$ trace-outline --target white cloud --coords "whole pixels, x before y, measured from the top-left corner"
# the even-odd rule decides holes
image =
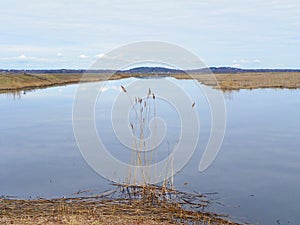
[[[241,67],[241,64],[236,64],[238,63],[234,64],[231,66],[237,68]]]
[[[89,56],[82,54],[78,57],[81,59],[88,59],[89,57]]]
[[[14,57],[4,57],[0,59],[5,60],[25,60],[23,61],[28,60],[36,60],[39,58],[27,56],[25,54],[21,54],[21,55]]]
[[[236,60],[233,60],[232,63],[235,64],[244,65],[256,63],[254,64],[260,64],[261,62],[261,60],[259,59],[240,59]]]
[[[104,53],[100,53],[100,54],[95,55],[95,58],[100,59],[98,58],[103,58],[107,57]]]
[[[25,60],[29,58],[30,57],[28,57],[23,54],[17,57],[19,59]]]

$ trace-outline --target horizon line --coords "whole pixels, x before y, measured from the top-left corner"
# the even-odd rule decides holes
[[[235,67],[227,66],[212,66],[199,68],[187,69],[181,69],[171,68],[160,66],[152,66],[154,67],[148,66],[139,66],[141,67],[136,67],[128,69],[123,70],[109,69],[101,68],[103,69],[94,69],[74,68],[32,68],[28,69],[14,68],[0,68],[0,71],[34,71],[45,70],[50,71],[61,70],[65,70],[69,71],[73,70],[78,71],[122,71],[128,71],[141,68],[154,69],[162,69],[178,71],[192,71],[196,70],[215,69],[226,69],[251,71],[256,70],[261,70],[259,71],[268,70],[274,70],[272,71],[279,70],[300,71],[300,67],[298,68],[248,68]]]

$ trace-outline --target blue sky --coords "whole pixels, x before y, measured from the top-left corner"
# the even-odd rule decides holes
[[[87,68],[97,59],[96,55],[102,54],[120,46],[133,42],[149,40],[163,41],[176,44],[191,51],[203,59],[208,66],[232,66],[244,68],[300,68],[300,0],[294,0],[242,0],[201,0],[164,0],[139,1],[129,0],[50,0],[46,1],[34,0],[19,1],[15,0],[2,0],[0,10],[0,23],[1,27],[0,40],[0,68],[34,69],[45,68]]]

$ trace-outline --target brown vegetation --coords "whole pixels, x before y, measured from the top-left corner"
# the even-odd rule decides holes
[[[246,89],[269,88],[284,88],[293,89],[300,88],[300,73],[292,72],[283,73],[281,72],[266,72],[262,73],[247,73],[225,74],[215,74],[216,79],[218,82],[219,88],[223,90],[233,90]],[[197,79],[203,84],[215,86],[216,84],[211,78],[211,76],[205,75],[196,75]]]
[[[235,73],[215,74],[216,81],[213,76],[206,74],[192,74],[192,76],[185,74],[166,74],[166,76],[170,76],[179,79],[195,79],[204,84],[225,90],[253,89],[260,88],[289,88],[291,89],[300,88],[300,72],[266,72],[254,73],[247,72],[243,73]],[[105,74],[101,73],[94,73],[88,74],[82,81],[82,73],[76,73],[33,74],[23,73],[14,73],[2,72],[0,75],[0,93],[7,92],[40,88],[77,83],[81,81],[85,82],[101,81],[105,80]],[[149,76],[163,76],[163,74],[158,75],[152,74],[138,74],[118,73],[113,75],[110,79],[117,79],[130,77]]]
[[[210,213],[203,210],[209,202],[205,196],[198,194],[189,194],[173,190],[150,185],[144,186],[131,186],[119,185],[116,190],[100,196],[51,199],[25,200],[19,200],[0,198],[0,224],[184,224],[188,223],[197,224],[237,224],[221,216],[214,213]]]
[[[0,92],[8,92],[13,91],[26,90],[56,86],[69,84],[81,82],[80,81],[82,74],[79,73],[75,74],[37,74],[17,73],[0,73]],[[89,82],[101,80],[101,76],[94,74],[92,74],[84,81]]]

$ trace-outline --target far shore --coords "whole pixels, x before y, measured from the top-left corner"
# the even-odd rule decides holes
[[[156,76],[167,76],[179,79],[196,79],[201,83],[219,89],[226,91],[245,89],[270,88],[281,88],[296,89],[300,88],[300,72],[249,72],[227,73],[218,73],[213,76],[211,74],[203,73],[199,74],[195,73],[191,74],[177,73],[172,74],[168,73],[164,74],[146,73],[147,74],[135,73],[123,73],[119,72],[112,75],[103,73],[92,73],[86,74],[82,79],[83,73],[32,73],[0,72],[0,93],[5,93],[36,89],[71,84],[75,84],[81,82],[90,82],[105,81],[106,77],[110,76],[109,80],[113,80],[131,77]]]

